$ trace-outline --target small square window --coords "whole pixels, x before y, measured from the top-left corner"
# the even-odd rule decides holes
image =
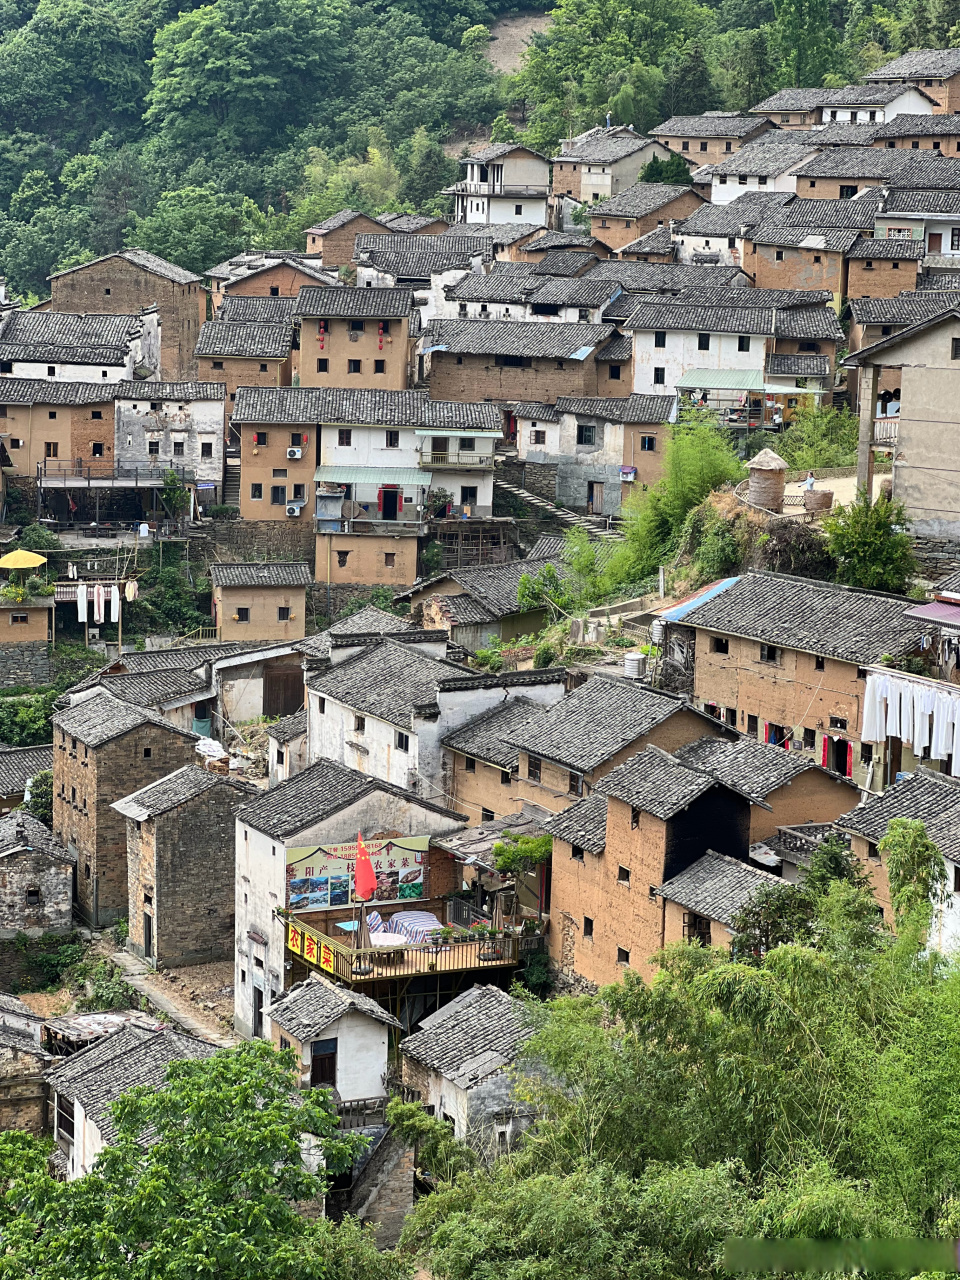
[[[148,443],[148,456],[159,456],[160,448],[160,442],[156,440],[150,440]]]
[[[812,728],[803,727],[803,745],[805,749],[814,749],[816,745],[816,730]]]
[[[278,606],[277,611],[277,616],[278,622],[286,622],[290,620],[290,606]]]
[[[581,774],[571,771],[568,776],[568,793],[578,796],[582,796],[583,792],[583,778]]]
[[[349,322],[349,328],[351,332],[363,332],[365,328],[365,322],[362,320],[354,319]]]
[[[56,377],[56,366],[47,366],[47,377]]]
[[[92,442],[91,447],[91,456],[102,458],[104,455],[104,446],[103,442]]]
[[[576,443],[582,445],[591,445],[595,444],[596,427],[591,424],[578,424],[576,438]]]
[[[708,333],[698,333],[698,350],[703,351],[709,351],[711,335]]]
[[[815,671],[825,671],[825,658],[818,654],[814,659]]]
[[[211,459],[213,456],[213,446],[212,442],[201,442],[201,459]]]
[[[665,377],[666,371],[665,367],[654,366],[653,371],[653,381],[654,385],[665,385],[666,379]]]
[[[617,951],[617,963],[628,966],[630,962],[630,950],[618,946]]]
[[[39,888],[26,888],[26,905],[31,906],[36,906],[40,905],[40,892]]]
[[[147,759],[152,758],[152,748],[148,747],[142,748],[142,758]]]
[[[262,483],[252,483],[250,487],[250,496],[251,500],[262,500],[263,496],[263,487]]]
[[[347,370],[348,374],[360,374],[362,370],[362,362],[358,359],[348,359],[347,364]]]
[[[383,359],[374,359],[374,375],[381,375],[386,373],[386,361]]]
[[[405,753],[409,753],[409,735],[401,731],[397,731],[395,737],[395,744],[398,751]]]
[[[57,416],[57,411],[48,411],[48,419],[52,420],[56,420]]]
[[[784,251],[781,249],[777,249],[775,252],[775,260],[778,262],[782,262],[784,259]]]
[[[259,431],[254,433],[253,442],[255,446],[260,447],[266,446],[268,443],[268,433],[264,431]]]
[[[752,714],[747,717],[747,734],[755,737],[758,732],[758,716]]]
[[[640,436],[640,448],[641,452],[652,452],[656,451],[656,437],[650,436]]]
[[[272,478],[278,479],[287,478],[287,468],[272,468]]]
[[[484,807],[481,810],[481,818],[482,822],[489,822],[493,821],[495,816],[492,810]]]
[[[661,349],[666,347],[666,342],[667,336],[666,331],[655,331],[654,336],[654,346]]]
[[[384,566],[387,568],[392,568],[396,567],[396,552],[384,552]]]
[[[359,715],[355,715],[354,722],[354,731],[358,733],[363,733],[365,730],[365,716]]]
[[[530,443],[542,445],[546,443],[547,434],[545,430],[538,429],[532,431],[532,439]]]
[[[629,886],[631,879],[631,870],[621,865],[618,868],[618,875],[617,880],[618,884]]]
[[[822,264],[822,256],[816,253],[813,257],[814,264]]]
[[[759,658],[762,663],[779,664],[779,651],[777,647],[772,645],[762,643],[760,646],[760,653]]]
[[[398,449],[400,446],[400,434],[399,430],[385,430],[385,447],[389,449]]]
[[[729,653],[729,640],[727,637],[713,636],[711,639],[711,652],[725,655]]]
[[[501,775],[500,777],[501,785],[510,785],[512,778],[511,774],[509,770],[501,770]]]
[[[834,730],[846,731],[848,726],[848,722],[846,718],[834,716],[829,716],[829,727]]]
[[[27,614],[19,614],[15,613],[10,616],[11,625],[27,625],[29,620],[29,619]]]
[[[175,441],[173,444],[173,456],[178,457],[184,456],[185,446],[184,442],[180,441]]]
[[[211,361],[211,368],[214,370],[224,370],[224,363],[221,359],[220,361]]]
[[[352,429],[338,429],[338,447],[350,447],[352,444]]]
[[[584,860],[584,850],[581,846],[571,845],[571,859],[582,863]]]
[[[0,361],[0,373],[12,373],[13,369],[13,363],[10,361]]]
[[[951,340],[951,357],[954,361],[960,359],[960,338],[954,337]]]
[[[592,939],[594,935],[594,922],[592,918],[584,917],[583,920],[583,935],[584,939]]]
[[[616,364],[610,364],[608,367],[608,379],[617,381],[621,380],[621,366]]]
[[[102,410],[93,410],[91,414],[92,420],[102,420]]]
[[[281,506],[286,505],[287,495],[286,485],[273,485],[270,490],[271,494],[270,505]]]
[[[476,765],[477,763],[475,758],[465,757],[464,765],[466,773],[476,773]]]
[[[738,352],[749,352],[751,349],[751,339],[750,335],[738,335]]]
[[[329,369],[329,362],[328,358],[317,358],[317,373],[327,373]]]
[[[250,619],[250,611],[249,607],[238,607],[236,610],[236,620],[240,623],[249,623]]]
[[[528,756],[527,767],[527,778],[532,781],[541,782],[541,760],[533,756]]]
[[[318,710],[318,714],[325,714],[325,697],[319,697],[317,701]]]
[[[873,745],[869,743],[862,743],[860,746],[860,758],[861,764],[868,765],[873,762]]]

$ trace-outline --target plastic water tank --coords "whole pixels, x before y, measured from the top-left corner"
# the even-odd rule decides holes
[[[645,674],[646,664],[646,656],[640,653],[632,652],[624,654],[624,673],[627,678],[637,679]]]

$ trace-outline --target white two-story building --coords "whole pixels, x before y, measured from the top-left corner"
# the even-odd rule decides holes
[[[492,144],[459,162],[465,169],[465,177],[444,192],[455,197],[456,223],[485,223],[534,222],[546,225],[548,200],[550,192],[550,166],[547,158],[516,141]]]

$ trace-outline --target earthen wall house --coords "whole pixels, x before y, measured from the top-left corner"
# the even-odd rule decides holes
[[[53,605],[52,598],[27,598],[23,604],[12,604],[6,601],[0,602],[0,647],[16,644],[45,644],[53,639]]]
[[[822,177],[808,178],[799,173],[796,180],[796,197],[833,200],[851,197],[863,189],[887,185],[889,178],[868,176]]]
[[[261,563],[223,563],[210,565],[213,615],[220,639],[235,641],[291,641],[302,639],[305,633],[306,589],[311,580],[310,566],[302,562],[265,562]]]
[[[754,287],[767,289],[828,290],[839,299],[847,294],[847,263],[843,253],[814,248],[757,244],[747,239],[744,243],[743,257],[744,269],[754,277]]]
[[[127,950],[159,968],[170,968],[230,958],[234,950],[234,849],[236,809],[249,795],[250,788],[192,765],[118,801],[117,810],[126,822],[129,908]]]
[[[855,258],[847,260],[847,284],[846,293],[849,298],[894,298],[904,291],[915,291],[920,278],[921,261]]]
[[[413,307],[413,292],[406,288],[386,289],[380,288],[314,289],[301,290],[298,312],[300,316],[301,386],[360,388],[379,390],[404,390],[411,384],[413,325],[420,315]]]
[[[74,466],[79,458],[82,466],[112,464],[114,457],[114,398],[117,384],[51,383],[46,386],[38,379],[12,379],[0,382],[0,413],[0,423],[6,436],[3,443],[17,475],[35,478],[38,465],[47,461],[53,465]]]
[[[299,520],[308,522],[312,513],[313,480],[316,469],[317,447],[315,430],[291,430],[288,426],[271,424],[264,426],[243,422],[235,433],[239,436],[241,477],[240,486],[240,504],[241,518],[248,521],[290,520],[285,510],[289,504],[303,504]],[[287,453],[292,449],[299,449],[301,457],[290,458]]]
[[[591,212],[591,234],[605,243],[612,250],[617,250],[658,227],[669,225],[671,220],[680,220],[689,216],[703,203],[703,198],[693,190],[681,190],[678,195],[650,212],[638,214],[628,212],[620,213],[600,210]],[[624,200],[629,192],[613,199]]]
[[[589,397],[630,394],[630,381],[611,382],[605,375],[607,370],[593,358],[558,361],[552,358],[531,358],[529,367],[500,367],[492,355],[457,355],[447,352],[434,351],[431,357],[430,398],[445,400],[478,401],[486,400],[525,401],[552,404],[561,396]]]
[[[142,250],[132,248],[51,276],[51,310],[56,312],[96,314],[135,314],[145,307],[157,305],[161,326],[161,378],[170,381],[186,380],[196,376],[197,368],[194,352],[200,329],[206,318],[207,295],[199,277]]]
[[[261,359],[257,357],[202,356],[198,358],[199,376],[205,381],[225,383],[226,388],[225,412],[229,418],[238,387],[267,387],[291,385],[292,375],[291,358],[289,354],[282,359],[266,356]]]
[[[316,538],[315,581],[342,585],[346,584],[383,585],[398,589],[411,586],[418,578],[418,537],[387,534],[337,534],[317,533]]]
[[[306,230],[306,248],[308,253],[320,255],[321,264],[326,268],[347,266],[353,261],[355,252],[355,239],[358,234],[389,234],[390,228],[363,214],[344,210],[323,222]]]
[[[42,1138],[48,1131],[48,1105],[43,1073],[52,1060],[38,1043],[31,1043],[26,1035],[0,1026],[0,1126],[4,1130],[30,1133]]]
[[[214,315],[216,315],[225,297],[297,297],[302,287],[324,285],[315,273],[299,269],[289,260],[281,260],[260,270],[255,271],[232,280],[216,280],[212,282],[211,295]]]
[[[128,911],[126,820],[111,807],[118,799],[194,760],[196,735],[175,729],[155,715],[100,692],[90,699],[56,714],[54,729],[54,781],[53,830],[56,838],[77,856],[77,909],[81,917],[95,928],[114,922]]]

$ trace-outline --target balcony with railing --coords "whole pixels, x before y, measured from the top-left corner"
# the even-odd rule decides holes
[[[444,193],[512,198],[546,198],[550,191],[549,184],[520,184],[505,182],[481,181],[461,181],[446,189]]]
[[[327,515],[314,515],[316,533],[341,533],[355,535],[425,537],[429,530],[429,523],[424,519],[384,519],[374,512],[373,516],[365,514],[354,518],[334,518]]]
[[[899,417],[891,415],[874,418],[871,445],[876,448],[887,449],[895,449],[897,445]]]
[[[170,473],[174,474],[181,483],[188,484],[196,481],[195,470],[170,464],[154,465],[128,465],[105,462],[84,462],[81,458],[73,461],[49,458],[37,463],[37,482],[43,488],[73,488],[78,487],[101,488],[163,488]]]
[[[432,452],[424,451],[420,456],[420,467],[432,470],[476,470],[493,471],[495,462],[493,453],[483,453],[449,450],[444,452]]]

